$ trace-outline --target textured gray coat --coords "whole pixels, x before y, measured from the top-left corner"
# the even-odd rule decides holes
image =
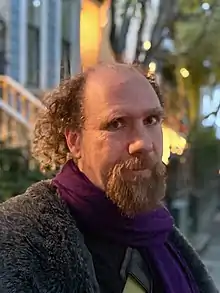
[[[31,186],[24,194],[11,199],[0,205],[0,293],[94,293],[99,293],[99,290],[95,274],[91,256],[83,241],[83,237],[77,228],[71,214],[66,206],[62,201],[54,188],[49,181],[42,181]],[[181,252],[188,264],[197,282],[201,293],[216,293],[217,291],[212,281],[194,250],[189,245],[178,230],[174,229],[172,237],[173,242]]]

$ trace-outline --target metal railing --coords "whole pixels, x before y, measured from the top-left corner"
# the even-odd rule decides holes
[[[26,145],[30,139],[33,130],[37,115],[40,109],[43,109],[43,105],[40,100],[22,86],[17,82],[8,76],[0,76],[0,140],[4,141],[8,141],[11,145],[15,145],[19,146]]]

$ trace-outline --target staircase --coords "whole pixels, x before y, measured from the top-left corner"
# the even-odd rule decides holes
[[[30,140],[33,132],[34,126],[35,121],[39,110],[43,108],[43,105],[40,100],[28,91],[17,82],[8,76],[0,76],[0,141],[2,141],[10,146],[26,146]]]

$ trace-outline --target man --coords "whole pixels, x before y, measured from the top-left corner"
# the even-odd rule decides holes
[[[34,154],[44,168],[64,165],[52,181],[39,182],[27,189],[25,193],[7,201],[0,206],[0,293],[28,293],[32,292],[47,293],[99,292],[104,293],[134,292],[171,293],[213,293],[218,291],[196,253],[175,227],[172,219],[162,203],[165,191],[165,171],[162,161],[162,133],[161,124],[163,116],[163,100],[153,79],[145,77],[141,72],[129,65],[98,65],[75,77],[65,81],[47,96],[45,102],[46,108],[39,118],[35,127]]]

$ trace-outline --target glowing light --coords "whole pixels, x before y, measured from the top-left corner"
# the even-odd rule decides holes
[[[183,78],[187,78],[190,74],[188,70],[185,68],[181,68],[180,70],[180,74],[181,74]]]
[[[166,164],[168,164],[171,152],[176,154],[178,155],[182,155],[184,151],[187,146],[187,142],[186,139],[181,136],[176,132],[170,128],[164,125],[163,128],[163,162]]]
[[[151,42],[149,41],[145,41],[143,45],[144,50],[148,51],[151,47]]]
[[[210,4],[206,2],[204,2],[201,6],[203,10],[207,11],[208,10],[210,9]]]
[[[204,60],[203,62],[203,66],[207,68],[208,68],[212,65],[211,64],[210,60]]]
[[[157,67],[157,64],[154,62],[150,62],[149,65],[149,71],[151,72],[155,72]]]
[[[33,2],[32,2],[34,7],[39,7],[41,5],[41,1],[39,0],[33,0]]]

